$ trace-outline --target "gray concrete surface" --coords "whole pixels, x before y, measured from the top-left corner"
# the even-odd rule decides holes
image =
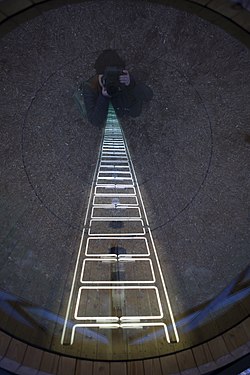
[[[175,314],[180,314],[216,296],[249,262],[249,143],[245,142],[245,134],[249,134],[250,55],[246,47],[217,27],[187,13],[166,6],[141,2],[106,0],[68,6],[49,11],[12,31],[0,41],[1,123],[1,207],[0,224],[1,232],[0,287],[16,295],[55,312],[59,311],[61,301],[67,295],[79,242],[91,181],[102,133],[82,119],[72,98],[76,84],[94,74],[93,65],[95,59],[104,48],[116,48],[126,60],[128,69],[137,73],[154,91],[154,99],[139,118],[122,121],[123,126],[143,195]]]

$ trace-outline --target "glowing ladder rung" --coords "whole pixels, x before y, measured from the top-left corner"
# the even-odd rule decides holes
[[[123,190],[130,189],[134,188],[134,185],[130,184],[132,185],[126,185],[110,184],[98,184],[97,182],[96,187],[100,188],[109,189],[118,189]]]
[[[128,174],[132,175],[131,174],[130,172],[115,170],[111,170],[113,171],[106,171],[108,172],[104,171],[99,171],[98,175],[101,174],[109,174],[113,173],[120,174]]]
[[[132,182],[132,178],[130,177],[99,177],[96,179],[101,180],[121,180],[119,181],[127,180],[131,180]]]
[[[128,166],[120,165],[110,165],[100,164],[100,169],[103,168],[119,168],[117,167],[122,168],[128,168],[130,170],[129,164]]]
[[[113,152],[118,151],[123,151],[123,149],[125,153],[126,150],[124,146],[119,147],[118,145],[118,147],[116,146],[117,147],[104,146],[103,149],[104,150],[106,151],[104,152],[109,151]]]
[[[104,163],[110,164],[108,163],[114,163],[114,160],[105,160],[107,159],[101,161],[101,165]],[[118,162],[122,163],[127,164],[129,167],[128,160],[118,160],[115,162],[120,163]]]
[[[101,158],[102,157],[106,157],[106,155],[117,155],[121,154],[122,155],[126,155],[127,157],[126,150],[121,150],[117,149],[115,150],[102,150]]]

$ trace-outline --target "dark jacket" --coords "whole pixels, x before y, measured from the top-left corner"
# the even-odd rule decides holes
[[[90,122],[94,125],[99,127],[103,126],[106,122],[109,104],[110,100],[115,110],[118,117],[122,117],[126,114],[129,114],[129,110],[135,103],[136,99],[133,93],[133,90],[135,86],[135,81],[131,74],[130,77],[130,85],[116,95],[115,97],[110,98],[102,96],[102,89],[99,83],[98,79],[98,75],[94,75],[96,76],[91,77],[88,81],[84,82],[81,88],[83,96],[87,117]]]

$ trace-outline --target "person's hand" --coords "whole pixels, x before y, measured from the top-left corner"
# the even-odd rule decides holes
[[[129,86],[130,82],[130,76],[128,71],[127,70],[123,70],[124,74],[122,75],[120,75],[120,82],[124,84],[126,85],[124,86]]]

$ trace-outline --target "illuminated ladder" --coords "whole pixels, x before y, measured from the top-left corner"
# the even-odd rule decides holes
[[[110,105],[106,125],[92,184],[74,275],[60,344],[74,344],[75,335],[77,331],[86,328],[115,328],[126,329],[150,327],[163,330],[167,342],[178,342],[179,340],[165,284],[142,198],[125,138],[112,105]]]

